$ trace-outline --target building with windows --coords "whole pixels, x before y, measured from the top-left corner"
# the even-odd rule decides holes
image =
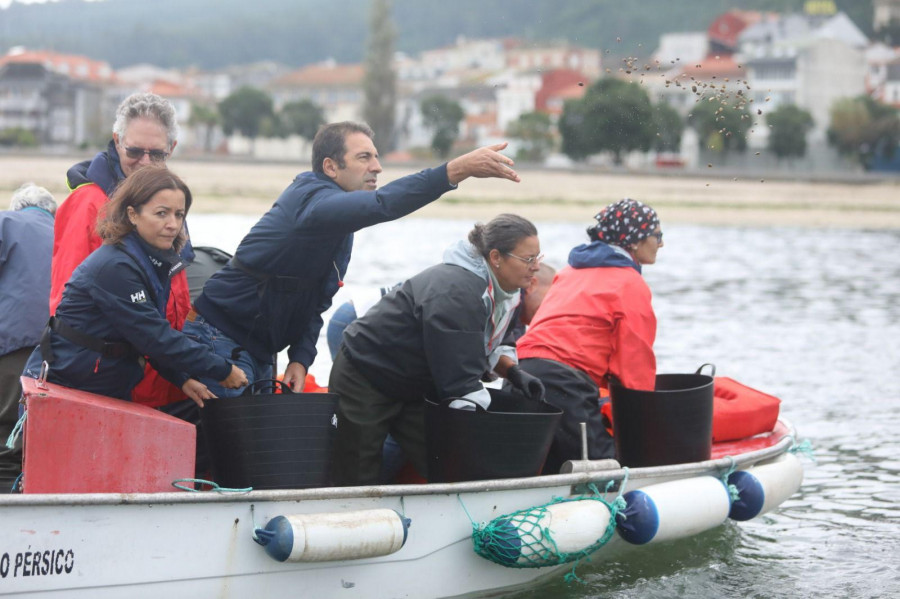
[[[339,64],[332,60],[310,65],[284,74],[272,80],[266,86],[266,90],[272,95],[275,111],[280,110],[285,104],[301,100],[308,100],[323,108],[326,121],[360,120],[362,116],[364,97],[363,87],[364,69],[362,64]]]
[[[741,51],[735,58],[742,61],[752,86],[751,97],[758,110],[771,111],[781,105],[794,104],[810,112],[814,120],[814,128],[810,135],[810,141],[824,141],[830,121],[830,110],[836,100],[866,93],[866,63],[865,50],[870,41],[843,12],[833,15],[789,15],[766,19],[746,29],[739,38]],[[766,136],[766,127],[757,126],[755,132],[760,143]]]
[[[601,54],[599,50],[570,45],[565,43],[536,45],[518,42],[507,44],[505,67],[516,72],[530,71],[541,72],[562,69],[577,70],[592,79],[599,77],[601,70]]]
[[[881,94],[880,101],[900,109],[900,57],[896,57],[885,65],[885,78],[881,90]]]
[[[107,63],[76,56],[46,51],[27,51],[23,49],[14,49],[0,59],[0,130],[21,129],[30,132],[39,144],[47,146],[74,146],[97,142],[108,134],[110,123],[103,122],[105,90],[116,81],[113,72]]]

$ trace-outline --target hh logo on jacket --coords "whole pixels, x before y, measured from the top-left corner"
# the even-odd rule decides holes
[[[145,291],[141,290],[130,295],[132,303],[143,303],[147,301]]]

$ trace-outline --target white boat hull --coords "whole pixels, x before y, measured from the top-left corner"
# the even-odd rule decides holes
[[[786,436],[772,446],[729,458],[683,465],[625,470],[620,468],[543,477],[450,484],[390,486],[279,491],[131,494],[27,495],[0,496],[0,596],[91,598],[265,597],[287,594],[318,598],[427,598],[485,594],[515,588],[572,568],[571,564],[540,568],[507,568],[482,558],[473,551],[473,523],[482,524],[509,513],[586,492],[588,482],[603,490],[608,482],[627,479],[625,491],[667,481],[707,475],[722,476],[733,464],[742,469],[777,459],[794,443]],[[253,539],[254,531],[276,516],[368,510],[387,507],[411,519],[407,541],[397,552],[379,557],[340,561],[301,563],[275,561]],[[593,556],[593,560],[621,552],[625,543],[617,534]],[[606,496],[610,502],[620,493],[617,487]]]

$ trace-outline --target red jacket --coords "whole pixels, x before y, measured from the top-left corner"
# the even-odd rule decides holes
[[[57,209],[54,230],[54,242],[51,273],[50,313],[54,314],[62,296],[64,288],[76,267],[92,252],[103,244],[95,229],[99,212],[108,200],[106,193],[97,184],[89,183],[77,187]],[[145,377],[132,393],[135,402],[154,407],[185,399],[184,393],[159,375],[148,363],[145,369]],[[185,272],[181,271],[172,278],[171,288],[166,317],[174,329],[181,330],[190,307],[189,289]]]
[[[607,387],[606,374],[613,373],[627,388],[653,390],[655,386],[656,363],[653,348],[656,331],[656,319],[651,304],[651,293],[640,273],[632,267],[573,268],[569,266],[559,271],[525,334],[517,343],[518,358],[542,358],[562,363],[587,373],[600,387]]]

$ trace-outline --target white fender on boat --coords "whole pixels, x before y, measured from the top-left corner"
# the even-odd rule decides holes
[[[554,504],[547,506],[547,514],[540,520],[539,529],[552,539],[560,553],[570,553],[580,551],[593,544],[604,535],[608,526],[611,515],[609,509],[602,502],[594,500],[581,500]],[[542,539],[539,533],[538,540]]]
[[[687,537],[721,525],[728,518],[730,503],[729,493],[722,481],[712,476],[702,476],[651,485],[625,493],[626,509],[618,514],[617,531],[626,542],[639,545]]]
[[[803,478],[803,469],[799,459],[793,453],[786,453],[771,463],[755,466],[746,470],[736,471],[729,475],[728,482],[738,488],[739,499],[733,503],[729,515],[733,520],[746,521],[768,512],[782,503],[799,489]]]
[[[559,564],[558,555],[582,551],[594,544],[605,534],[611,517],[609,509],[602,501],[582,499],[557,503],[546,506],[538,519],[503,516],[495,520],[486,529],[492,535],[493,549],[487,550],[495,561],[507,566],[518,563],[534,566]]]
[[[265,547],[265,551],[275,560],[295,562],[314,562],[368,558],[391,554],[399,550],[405,543],[410,520],[390,509],[367,510],[338,513],[323,513],[277,516],[269,521],[263,529],[256,529],[255,540]]]

